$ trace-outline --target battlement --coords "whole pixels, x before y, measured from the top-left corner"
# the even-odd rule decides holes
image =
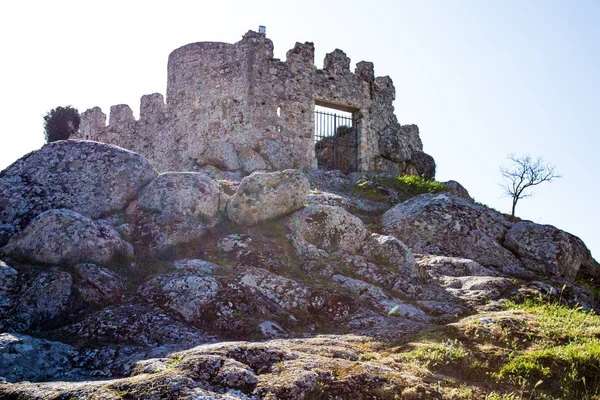
[[[169,55],[166,100],[158,93],[141,97],[140,118],[136,120],[129,105],[116,105],[111,107],[108,124],[104,113],[97,107],[83,113],[78,138],[102,141],[115,144],[143,154],[162,170],[203,170],[215,174],[227,169],[244,175],[258,169],[276,170],[291,167],[309,169],[317,166],[315,147],[315,105],[325,106],[351,113],[361,125],[356,134],[353,170],[372,171],[383,164],[392,173],[399,168],[390,164],[404,162],[397,157],[393,161],[380,151],[379,133],[392,126],[396,132],[403,132],[393,112],[394,88],[390,77],[375,77],[373,62],[360,61],[352,73],[350,68],[351,59],[341,50],[337,49],[325,56],[323,70],[314,65],[314,43],[298,43],[287,52],[285,62],[273,57],[273,43],[264,34],[248,31],[238,43],[203,42],[189,44],[176,49]],[[397,145],[406,148],[406,154],[423,149],[417,132],[416,136],[399,134]]]

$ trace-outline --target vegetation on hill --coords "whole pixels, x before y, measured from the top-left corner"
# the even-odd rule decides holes
[[[406,175],[395,177],[382,177],[371,180],[361,180],[356,183],[352,190],[353,194],[364,197],[370,200],[377,201],[386,201],[389,197],[389,189],[396,191],[400,200],[406,200],[410,198],[421,194],[447,192],[448,188],[442,183],[434,180],[430,180],[418,175]]]
[[[547,399],[600,399],[600,316],[579,307],[569,307],[556,301],[533,298],[522,302],[506,301],[506,310],[468,317],[452,324],[432,328],[410,343],[394,349],[398,362],[405,364],[407,370],[427,380],[437,382],[437,389],[448,399],[467,399],[484,398],[488,400]]]
[[[80,123],[80,116],[77,109],[69,105],[64,107],[60,106],[49,111],[44,117],[44,132],[45,138],[48,143],[56,141],[69,139],[70,136],[78,131]]]

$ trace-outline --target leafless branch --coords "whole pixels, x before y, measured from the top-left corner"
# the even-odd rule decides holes
[[[518,157],[514,154],[510,154],[506,157],[513,162],[509,168],[501,168],[500,171],[505,181],[501,186],[505,195],[512,198],[512,211],[511,215],[514,216],[516,205],[519,200],[534,195],[527,190],[544,182],[550,182],[562,176],[557,172],[555,166],[544,162],[540,157],[533,159],[528,155],[524,157]]]

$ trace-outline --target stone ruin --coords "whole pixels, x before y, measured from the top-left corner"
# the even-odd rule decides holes
[[[350,70],[350,60],[343,51],[337,49],[325,57],[323,70],[314,65],[314,43],[298,43],[287,53],[285,62],[273,57],[273,43],[264,34],[250,31],[237,43],[204,42],[189,44],[173,51],[169,56],[166,104],[159,92],[141,97],[140,118],[136,120],[129,105],[111,106],[108,127],[105,115],[98,106],[83,113],[79,132],[71,139],[86,139],[118,145],[144,155],[161,171],[203,171],[215,176],[224,171],[235,171],[244,176],[256,170],[282,170],[287,168],[314,169],[328,163],[328,168],[390,174],[415,173],[433,176],[434,163],[432,158],[422,152],[422,146],[417,125],[400,125],[394,113],[395,88],[390,77],[375,77],[373,63],[360,61],[353,74]],[[342,154],[334,148],[338,138],[335,132],[324,141],[315,138],[315,105],[352,113],[352,148]],[[343,161],[344,169],[317,157],[341,158],[352,157],[352,162]],[[428,160],[424,165],[412,160]]]

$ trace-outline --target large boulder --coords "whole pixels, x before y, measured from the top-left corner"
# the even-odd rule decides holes
[[[186,272],[178,272],[169,274],[159,275],[142,285],[138,291],[143,298],[152,303],[158,304],[165,308],[172,310],[189,323],[200,323],[205,316],[205,311],[203,308],[216,298],[219,291],[219,284],[213,277]]]
[[[362,247],[367,232],[361,220],[357,217],[349,213],[340,207],[323,205],[312,205],[294,214],[290,222],[290,226],[294,232],[296,241],[305,242],[327,252],[339,252],[354,253]]]
[[[73,366],[72,361],[79,352],[73,347],[59,342],[54,342],[25,335],[12,333],[2,333],[0,337],[0,384],[3,378],[9,382],[32,381],[41,381],[63,378],[73,373]]]
[[[379,133],[379,151],[382,157],[397,163],[402,162],[411,158],[412,150],[405,142],[404,138],[403,138],[399,129],[389,126]]]
[[[252,149],[248,147],[241,147],[237,153],[243,171],[249,174],[257,170],[266,170],[268,167],[266,163],[262,157],[257,152]]]
[[[3,249],[6,254],[19,259],[28,260],[46,264],[66,264],[71,265],[83,262],[105,264],[117,255],[132,256],[132,251],[130,245],[122,240],[118,233],[109,225],[96,222],[89,218],[70,210],[64,209],[53,210],[43,212],[31,221],[27,227],[17,234],[13,236]]]
[[[256,172],[244,178],[234,195],[230,198],[227,208],[228,217],[237,224],[250,226],[291,213],[301,208],[308,198],[308,193],[311,188],[307,178],[298,170],[285,170],[270,173],[266,172]]]
[[[415,151],[411,153],[411,158],[410,162],[414,165],[418,176],[422,176],[426,179],[431,180],[435,178],[435,174],[436,166],[434,158],[430,155],[422,151]]]
[[[264,140],[259,143],[258,153],[269,163],[273,170],[282,170],[292,168],[294,167],[294,160],[289,151],[283,147],[280,141],[268,139],[270,140]]]
[[[419,137],[419,128],[415,125],[390,125],[380,132],[378,144],[380,155],[386,159],[399,163],[410,160],[414,152],[422,150],[422,143]]]
[[[460,197],[469,201],[470,202],[474,202],[474,201],[465,187],[463,186],[458,182],[453,180],[448,180],[450,181],[442,182],[445,187],[447,188],[450,193],[458,197]]]
[[[500,245],[505,233],[513,224],[498,213],[449,194],[440,194],[426,194],[414,197],[397,205],[385,213],[382,218],[384,233],[395,236],[410,247],[416,253],[463,257],[474,260],[482,264],[500,267],[520,266],[518,259],[508,250]]]
[[[227,171],[232,171],[239,170],[241,167],[240,161],[234,147],[231,143],[221,141],[208,147],[203,155],[205,164],[206,163]]]
[[[125,282],[117,274],[108,269],[97,266],[93,264],[77,264],[74,268],[78,275],[79,281],[76,286],[76,290],[79,294],[80,300],[88,304],[95,305],[107,304],[112,303],[116,303],[124,299],[125,289]]]
[[[403,243],[395,237],[377,234],[372,234],[366,243],[362,250],[367,259],[378,266],[386,268],[399,273],[407,280],[412,279],[417,277],[417,268],[415,259],[410,249]]]
[[[6,254],[16,258],[47,264],[66,264],[71,265],[86,262],[98,264],[105,264],[117,255],[132,256],[132,251],[130,245],[122,240],[118,233],[108,225],[95,222],[89,218],[70,210],[63,209],[53,210],[43,212],[30,222],[24,230],[12,237],[3,249]]]
[[[124,304],[126,305],[107,307],[88,315],[76,323],[62,327],[56,331],[58,336],[76,337],[80,340],[93,341],[94,343],[123,345],[128,344],[157,347],[167,344],[175,344],[182,347],[188,347],[212,341],[215,339],[203,331],[167,314],[159,307],[149,304]]]
[[[220,193],[218,184],[207,175],[203,173],[189,172],[168,172],[160,175],[142,190],[137,201],[133,203],[127,210],[129,217],[134,225],[137,239],[145,249],[153,253],[167,251],[174,246],[193,241],[202,237],[208,229],[216,224],[219,209]]]
[[[25,156],[0,173],[0,245],[5,243],[13,235],[19,231],[40,213],[49,209],[68,208],[93,219],[125,208],[127,204],[137,196],[139,190],[156,176],[157,172],[147,159],[137,154],[115,146],[95,142],[70,140],[48,143],[40,149]]]
[[[41,273],[25,284],[14,303],[14,307],[9,318],[0,320],[0,331],[22,331],[32,327],[42,326],[53,319],[57,317],[67,310],[70,303],[73,285],[73,279],[69,273],[62,271],[55,272],[51,271]]]
[[[585,266],[591,268],[598,267],[591,254],[581,239],[573,235],[558,229],[550,225],[542,225],[529,222],[518,222],[506,233],[504,246],[513,251],[518,256],[525,267],[543,275],[547,274],[564,277],[571,280],[575,278],[581,266]]]

